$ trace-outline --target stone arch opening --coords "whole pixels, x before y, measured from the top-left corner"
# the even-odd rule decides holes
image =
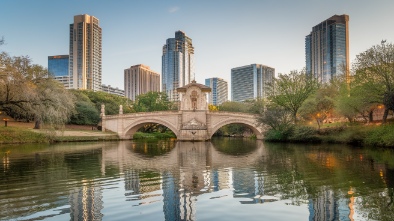
[[[175,135],[177,138],[178,136],[178,130],[172,125],[162,120],[156,119],[143,119],[145,120],[141,120],[135,121],[131,124],[126,127],[124,131],[125,131],[124,136],[129,138],[132,139],[135,133],[141,128],[147,125],[152,124],[156,124],[161,125],[167,128],[172,131]]]
[[[210,138],[221,128],[228,125],[236,124],[244,126],[250,130],[255,135],[257,139],[263,139],[263,131],[259,128],[258,128],[253,124],[249,122],[237,120],[226,120],[216,125],[209,134]]]

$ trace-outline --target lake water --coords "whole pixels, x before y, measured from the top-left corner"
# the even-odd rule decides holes
[[[2,159],[0,166],[0,220],[164,220],[168,221],[187,220],[284,220],[314,220],[318,221],[333,220],[394,220],[393,190],[394,184],[394,154],[392,150],[371,148],[358,148],[341,145],[305,145],[266,143],[260,141],[227,138],[229,139],[215,139],[210,142],[186,142],[164,141],[140,142],[126,141],[116,142],[76,143],[49,145],[34,145],[0,146],[0,155]]]

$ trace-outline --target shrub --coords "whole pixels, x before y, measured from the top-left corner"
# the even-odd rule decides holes
[[[321,139],[316,136],[317,133],[315,129],[311,127],[305,126],[297,126],[295,127],[294,127],[290,136],[289,135],[289,140],[297,142],[321,142]]]
[[[365,145],[380,146],[393,147],[394,145],[394,125],[382,125],[384,126],[379,126],[372,129],[367,133],[364,142]]]
[[[265,134],[265,138],[263,138],[267,141],[276,142],[282,142],[287,141],[290,133],[290,130],[282,131],[277,130],[273,129],[269,129]]]

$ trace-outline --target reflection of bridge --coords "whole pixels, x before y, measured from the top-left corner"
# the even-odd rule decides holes
[[[119,115],[105,116],[103,108],[102,111],[102,130],[108,130],[117,132],[120,138],[125,139],[131,139],[136,131],[144,125],[153,123],[160,124],[165,126],[174,132],[178,140],[209,140],[217,130],[226,125],[235,123],[244,125],[251,129],[259,140],[263,138],[263,129],[258,126],[255,115],[241,113],[219,112],[209,112],[206,97],[206,93],[210,93],[211,89],[203,85],[193,82],[176,90],[181,94],[180,111],[168,111],[143,113],[123,114],[120,108]]]

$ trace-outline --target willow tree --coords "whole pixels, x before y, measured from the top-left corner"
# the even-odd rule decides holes
[[[304,69],[300,71],[291,71],[290,74],[279,74],[278,78],[274,78],[272,83],[269,86],[269,95],[268,100],[273,103],[287,111],[291,114],[295,124],[297,121],[297,114],[300,108],[304,102],[311,94],[315,92],[318,87],[317,81],[312,77],[307,75]]]
[[[364,92],[364,96],[378,96],[378,102],[385,105],[385,109],[383,117],[383,122],[386,122],[389,110],[394,110],[394,45],[391,43],[386,43],[386,41],[382,41],[380,45],[376,45],[357,55],[353,64],[353,68],[355,73],[355,80]]]
[[[54,125],[62,125],[67,121],[74,107],[73,95],[68,92],[63,86],[53,79],[48,76],[48,71],[40,65],[32,64],[31,60],[28,56],[12,57],[3,51],[0,55],[0,110],[4,111],[11,116],[20,116],[36,122],[35,128],[40,128],[42,122]]]

